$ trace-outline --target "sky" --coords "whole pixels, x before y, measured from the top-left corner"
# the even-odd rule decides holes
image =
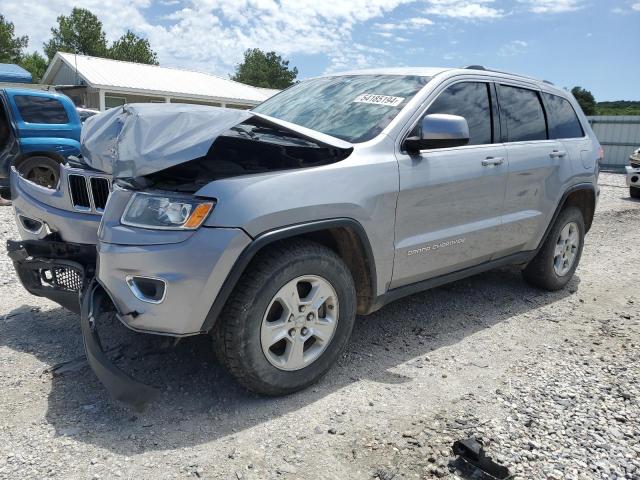
[[[462,66],[476,64],[548,80],[562,87],[582,86],[592,91],[598,100],[640,100],[640,0],[248,0],[0,0],[0,13],[15,24],[16,34],[30,36],[29,50],[41,50],[58,15],[68,15],[74,6],[90,9],[102,21],[109,40],[114,41],[128,29],[149,39],[161,65],[204,71],[227,77],[241,60],[245,49],[256,47],[280,54],[298,68],[300,79],[337,71],[364,68],[408,66]]]

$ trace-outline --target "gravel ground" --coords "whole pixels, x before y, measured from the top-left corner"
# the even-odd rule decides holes
[[[322,382],[303,392],[280,399],[262,398],[244,391],[215,363],[207,337],[187,339],[170,350],[157,338],[129,333],[113,321],[107,325],[111,344],[124,343],[122,366],[162,389],[162,396],[145,413],[136,414],[111,402],[89,368],[81,365],[64,372],[52,371],[53,365],[83,357],[78,317],[45,300],[28,295],[21,287],[5,254],[0,260],[0,478],[174,478],[269,479],[320,478],[327,479],[474,478],[453,468],[451,442],[471,436],[481,438],[489,455],[507,466],[518,479],[640,479],[640,423],[638,269],[635,262],[640,222],[640,202],[630,200],[621,175],[603,174],[601,199],[577,274],[565,291],[547,293],[528,287],[514,268],[501,269],[401,300],[368,317],[359,319],[345,356]],[[17,237],[10,208],[0,208],[0,240]]]

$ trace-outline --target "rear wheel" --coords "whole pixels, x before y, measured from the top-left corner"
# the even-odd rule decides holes
[[[634,186],[630,187],[630,197],[635,198],[640,198],[640,187],[632,187]]]
[[[569,207],[562,210],[555,222],[543,246],[534,258],[523,271],[523,275],[526,281],[535,286],[551,291],[558,290],[564,287],[572,277],[577,267],[582,254],[585,232],[584,220],[581,210],[575,207]]]
[[[354,324],[356,308],[356,294],[351,274],[342,260],[331,250],[319,244],[301,239],[277,244],[260,253],[243,275],[223,311],[214,331],[214,346],[219,359],[246,388],[261,394],[280,395],[291,393],[314,383],[326,373],[346,346]]]
[[[58,184],[60,176],[60,163],[52,158],[43,156],[34,156],[24,160],[17,165],[18,172],[25,178],[38,185],[51,189],[55,189]]]

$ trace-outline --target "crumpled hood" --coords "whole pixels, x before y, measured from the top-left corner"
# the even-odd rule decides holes
[[[231,128],[253,117],[258,117],[277,126],[294,132],[302,137],[341,149],[353,149],[352,145],[339,139],[302,127],[249,111],[199,105],[166,103],[162,104],[128,104],[89,118],[83,126],[81,136],[81,152],[85,163],[91,167],[110,174],[115,178],[129,178],[148,175],[206,155],[216,138]]]

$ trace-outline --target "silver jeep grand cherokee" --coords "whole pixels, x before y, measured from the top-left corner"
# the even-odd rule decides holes
[[[14,206],[23,241],[9,242],[8,249],[24,286],[35,295],[46,296],[80,312],[86,351],[93,370],[115,398],[141,408],[154,391],[121,372],[102,353],[97,332],[98,314],[111,306],[124,325],[138,332],[178,337],[211,333],[218,358],[243,385],[254,391],[271,395],[288,394],[314,383],[332,366],[349,340],[356,314],[367,314],[400,297],[503,265],[521,265],[527,282],[550,291],[564,287],[576,270],[596,206],[600,146],[576,101],[569,93],[546,82],[476,67],[457,69],[419,68],[365,71],[314,78],[292,86],[249,112],[191,105],[127,105],[88,119],[83,130],[83,159],[61,166],[61,183],[53,190],[40,187],[11,172]]]

